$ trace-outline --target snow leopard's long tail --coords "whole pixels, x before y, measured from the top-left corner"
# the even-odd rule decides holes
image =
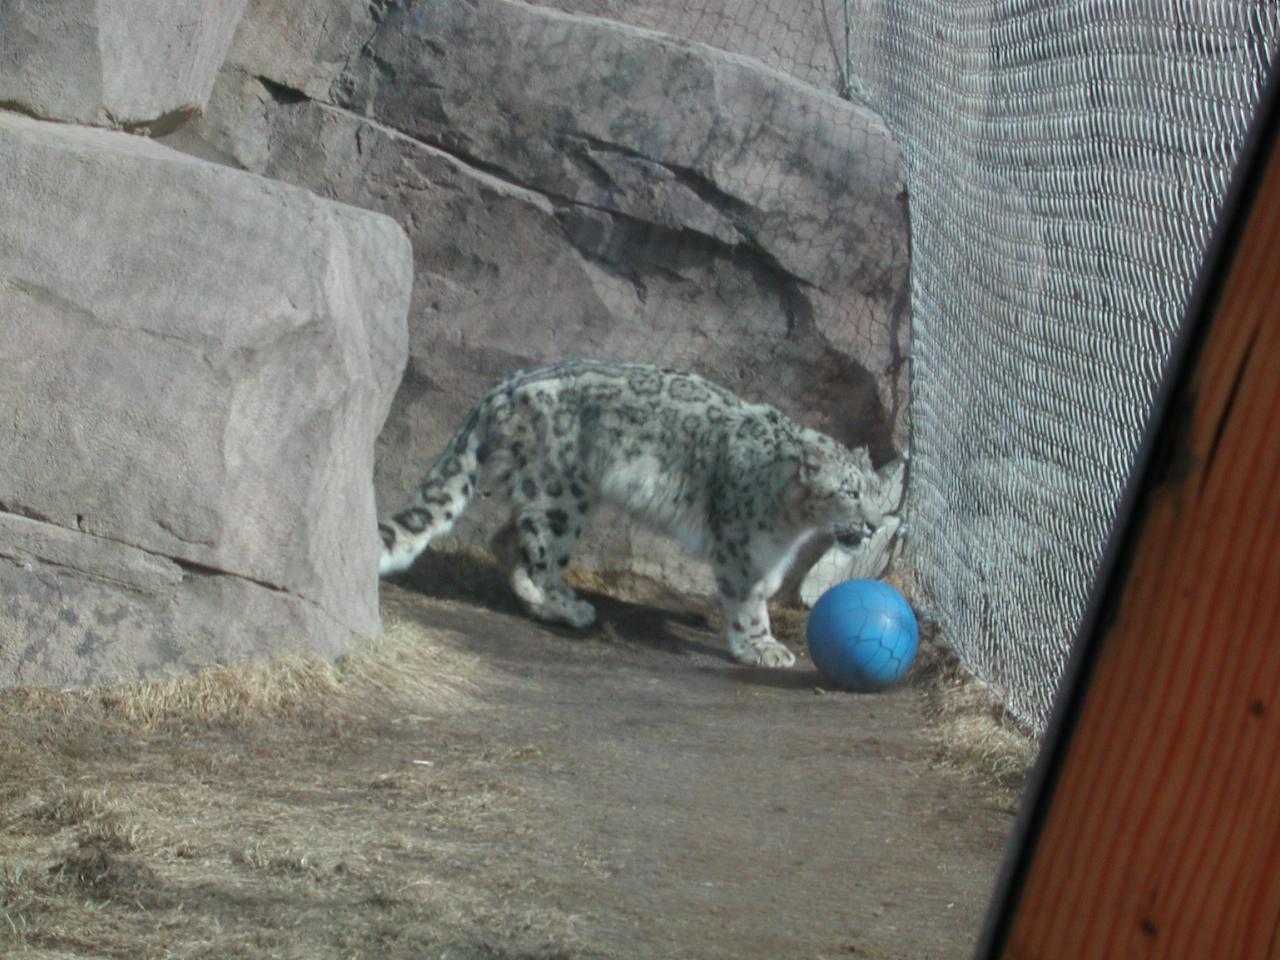
[[[483,461],[486,403],[482,402],[475,407],[428,472],[410,500],[397,512],[378,526],[383,547],[378,574],[384,577],[407,569],[432,540],[450,530],[476,491],[479,470]]]

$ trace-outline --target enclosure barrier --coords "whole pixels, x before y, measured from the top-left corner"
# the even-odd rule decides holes
[[[1043,726],[1170,348],[1275,48],[1280,12],[1270,2],[1103,2],[959,4],[929,0],[882,4],[852,3],[851,75],[894,132],[908,164],[913,246],[913,460],[910,480],[908,566],[966,666],[1001,691],[1011,712],[1034,728]]]

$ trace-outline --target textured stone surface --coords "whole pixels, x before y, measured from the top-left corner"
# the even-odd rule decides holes
[[[0,392],[0,574],[3,590],[0,682],[85,682],[109,668],[112,675],[292,648],[332,652],[378,629],[371,446],[403,366],[411,263],[407,240],[391,220],[180,154],[141,137],[0,116],[0,328],[5,331]],[[66,652],[92,623],[100,642],[81,658]],[[126,626],[104,632],[104,619]]]
[[[0,0],[0,102],[42,118],[111,126],[170,126],[204,106],[247,0],[62,0],[52,3],[33,0]]]
[[[255,77],[265,77],[275,83],[313,99],[329,101],[331,87],[374,30],[378,8],[391,5],[385,0],[291,0],[287,4],[275,0],[250,0],[227,60],[241,71]]]
[[[211,99],[208,115],[170,140],[181,148],[396,216],[412,238],[416,265],[409,368],[378,446],[377,489],[384,510],[398,505],[476,397],[520,366],[579,356],[661,362],[697,371],[753,399],[767,401],[849,443],[872,443],[879,459],[906,445],[907,225],[897,153],[875,116],[746,60],[632,28],[501,2],[414,5],[390,10],[380,24],[344,3],[309,0],[296,13],[309,24],[303,39],[268,3],[252,4]],[[621,566],[683,580],[678,551],[657,550],[648,535],[605,521],[584,545],[582,557],[595,566]],[[320,67],[304,67],[290,45],[327,51]],[[480,536],[472,521],[456,529],[463,541]]]
[[[233,575],[204,571],[122,544],[11,515],[0,515],[0,685],[82,686],[194,669],[212,662],[231,662],[304,652],[336,657],[350,646],[354,634],[320,606],[288,592],[274,590]]]
[[[555,9],[563,12],[605,18],[707,44],[723,50],[757,59],[769,66],[826,92],[841,92],[845,55],[844,0],[821,0],[809,3],[796,3],[785,0],[685,0],[530,0],[531,5]],[[849,7],[856,20],[853,37],[858,40],[865,31],[858,27],[880,13],[865,1]],[[859,70],[866,64],[855,59]]]
[[[564,226],[573,244],[604,263],[643,249],[634,236],[618,236],[620,221],[634,222],[657,231],[686,233],[757,262],[794,301],[783,312],[789,325],[809,324],[834,349],[857,357],[880,380],[899,356],[901,332],[893,321],[906,275],[906,222],[898,154],[876,116],[746,60],[635,28],[530,8],[503,0],[479,0],[468,4],[433,4],[391,10],[334,89],[345,105],[571,207]],[[886,411],[895,411],[895,382],[877,382]],[[672,237],[646,235],[650,248]]]

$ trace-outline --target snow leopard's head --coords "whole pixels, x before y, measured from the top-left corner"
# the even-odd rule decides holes
[[[809,445],[802,460],[801,477],[809,503],[809,513],[819,526],[826,526],[841,547],[854,551],[896,512],[901,498],[904,462],[898,458],[876,471],[865,448],[849,449],[822,435],[814,434],[818,441]]]

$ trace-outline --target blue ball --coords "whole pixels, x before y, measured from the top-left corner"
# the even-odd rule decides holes
[[[891,586],[874,580],[861,579],[842,582],[828,589],[815,604],[808,618],[806,634],[811,658],[822,675],[836,686],[859,692],[871,692],[884,689],[902,678],[914,659],[918,641],[918,626],[913,611],[903,596]]]

